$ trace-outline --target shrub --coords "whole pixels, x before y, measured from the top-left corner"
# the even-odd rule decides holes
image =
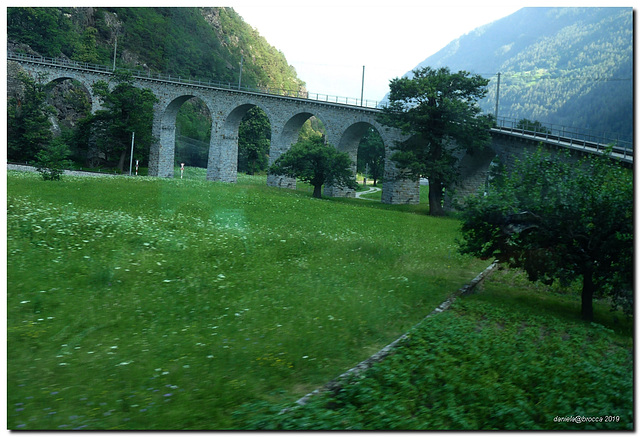
[[[44,147],[36,156],[36,165],[38,172],[40,172],[44,180],[60,180],[65,168],[71,166],[71,161],[67,159],[71,153],[68,146],[60,140],[55,140]]]

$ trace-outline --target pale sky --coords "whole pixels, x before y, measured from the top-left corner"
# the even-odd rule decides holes
[[[601,4],[592,4],[594,0],[564,0],[562,4],[555,0],[441,0],[437,2],[427,0],[227,0],[223,3],[198,0],[188,0],[183,4],[169,3],[165,0],[108,0],[94,0],[93,6],[231,6],[272,45],[284,54],[289,64],[295,67],[299,78],[306,82],[308,92],[360,99],[362,87],[364,99],[380,102],[388,91],[389,80],[404,74],[457,38],[481,26],[509,15],[523,7],[542,6],[605,6]],[[87,5],[85,1],[68,0],[71,6]],[[629,0],[624,5],[608,0],[607,6],[629,6]],[[20,0],[8,0],[11,6],[23,5]],[[49,6],[50,0],[41,0],[42,6]]]
[[[364,99],[380,101],[388,91],[389,80],[404,74],[457,38],[481,26],[509,15],[525,6],[590,6],[590,0],[578,2],[570,0],[563,3],[542,1],[506,0],[452,0],[436,2],[421,0],[328,0],[324,1],[274,0],[268,2],[253,0],[231,0],[230,5],[273,46],[283,52],[289,64],[295,67],[299,78],[305,81],[309,92],[360,98],[364,65]]]
[[[305,81],[310,92],[360,98],[364,65],[364,99],[380,101],[388,91],[389,80],[401,76],[457,38],[478,27],[509,15],[522,7],[519,1],[487,1],[464,2],[456,0],[439,3],[446,6],[433,6],[433,2],[406,0],[391,2],[359,1],[355,0],[314,2],[288,1],[261,3],[239,0],[230,2],[232,7],[272,45],[283,52],[289,64],[295,67],[299,78]]]

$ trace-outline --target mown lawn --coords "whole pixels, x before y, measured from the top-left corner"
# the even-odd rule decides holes
[[[315,200],[303,186],[297,192],[266,187],[264,177],[240,177],[237,184],[212,183],[196,178],[164,180],[153,178],[86,178],[65,176],[61,182],[42,182],[38,174],[7,172],[7,417],[9,429],[35,430],[104,429],[227,429],[245,426],[232,413],[253,401],[290,402],[328,381],[398,337],[488,264],[456,253],[459,223],[453,219],[427,217],[422,206],[396,207],[355,200]]]

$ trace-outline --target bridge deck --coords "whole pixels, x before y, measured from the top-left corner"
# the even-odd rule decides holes
[[[533,141],[540,141],[545,143],[562,147],[587,153],[602,154],[606,152],[610,145],[583,140],[531,131],[519,131],[508,128],[495,127],[490,130],[493,132],[516,137],[522,139],[527,139]],[[622,147],[614,146],[612,148],[611,157],[626,163],[633,164],[633,150]]]
[[[310,93],[302,90],[288,90],[269,88],[252,88],[212,81],[205,81],[197,79],[185,79],[180,77],[153,73],[137,70],[129,70],[137,79],[192,86],[240,93],[272,96],[284,99],[312,102],[325,105],[348,107],[357,110],[369,112],[379,112],[379,102],[363,101],[358,99]],[[529,140],[541,142],[587,153],[602,154],[611,146],[602,143],[546,133],[530,131],[502,125],[492,128],[492,132]],[[49,67],[76,70],[106,75],[113,75],[113,69],[107,66],[77,62],[65,59],[44,57],[8,52],[7,59],[18,62],[44,65]],[[626,147],[615,145],[610,156],[628,164],[633,164],[633,146]]]
[[[192,86],[243,93],[265,95],[316,102],[322,104],[346,106],[355,109],[369,111],[378,111],[381,102],[309,92],[301,89],[294,90],[266,87],[257,88],[209,80],[186,78],[132,69],[121,69],[129,71],[137,79]],[[98,74],[109,75],[113,74],[113,68],[103,65],[84,63],[58,58],[51,58],[8,52],[7,59],[12,61],[44,65],[55,68],[69,69]]]

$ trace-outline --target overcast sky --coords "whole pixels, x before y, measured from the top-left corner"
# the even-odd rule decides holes
[[[481,1],[443,0],[437,2],[421,0],[378,1],[374,0],[328,0],[324,1],[276,0],[259,2],[255,0],[234,0],[230,5],[272,45],[284,53],[290,65],[294,66],[300,79],[305,81],[310,92],[358,98],[361,94],[363,70],[364,65],[364,99],[381,100],[388,91],[389,80],[401,76],[457,38],[478,27],[509,15],[526,6],[558,6],[558,2],[536,2],[488,0]],[[561,6],[589,6],[589,1],[565,1]]]
[[[511,14],[520,8],[517,1],[498,3],[479,1],[470,4],[485,6],[470,6],[457,0],[437,2],[446,6],[430,6],[435,2],[402,0],[395,2],[362,2],[347,0],[342,2],[298,1],[292,4],[266,2],[267,7],[255,2],[232,2],[234,9],[270,43],[282,52],[311,92],[360,98],[364,65],[364,99],[381,100],[388,91],[389,80],[402,75],[455,39],[480,26]]]

